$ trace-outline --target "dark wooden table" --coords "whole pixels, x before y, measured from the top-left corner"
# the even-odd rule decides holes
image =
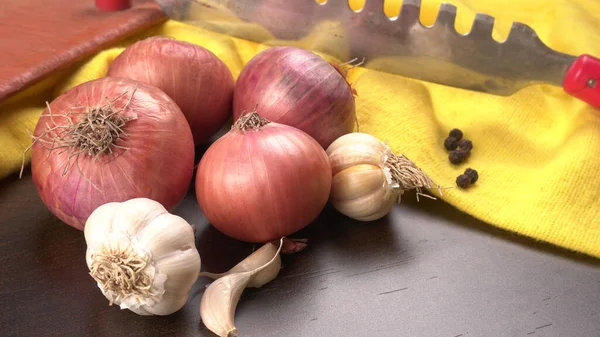
[[[495,229],[459,212],[440,201],[425,200],[417,203],[407,196],[407,203],[397,207],[386,219],[371,223],[360,223],[348,220],[328,207],[319,219],[297,236],[309,238],[309,247],[298,255],[284,256],[283,267],[277,279],[261,288],[246,290],[237,309],[236,322],[242,336],[378,336],[491,337],[495,336],[600,337],[600,262]],[[144,317],[108,304],[90,276],[85,263],[85,241],[82,233],[63,224],[46,209],[39,199],[29,176],[20,181],[14,176],[0,182],[0,336],[214,336],[202,325],[199,314],[199,302],[208,280],[200,279],[192,290],[188,304],[181,311],[166,317]],[[228,239],[208,224],[196,204],[191,192],[176,213],[198,226],[197,243],[202,259],[202,270],[225,271],[251,252],[253,246]]]

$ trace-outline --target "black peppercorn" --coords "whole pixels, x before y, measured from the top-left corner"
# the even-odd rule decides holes
[[[469,168],[467,168],[464,173],[464,175],[468,176],[471,184],[475,183],[478,179],[478,173],[476,170]]]
[[[467,159],[470,154],[470,151],[456,150],[452,151],[449,155],[449,161],[453,164],[458,164],[462,163],[465,159]]]
[[[452,137],[456,138],[457,140],[461,140],[463,136],[463,132],[459,129],[455,128],[449,132],[449,136]]]
[[[471,141],[467,139],[463,139],[458,143],[458,147],[462,150],[470,151],[474,148],[473,147],[472,141]]]
[[[466,174],[460,174],[456,179],[456,184],[461,188],[465,189],[471,184],[470,179]]]
[[[455,150],[458,148],[459,140],[454,137],[449,137],[445,139],[444,144],[445,148],[449,151]]]

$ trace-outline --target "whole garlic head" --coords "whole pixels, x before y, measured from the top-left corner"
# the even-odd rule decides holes
[[[180,217],[169,213],[159,202],[145,198],[136,198],[122,202],[111,202],[98,207],[88,218],[84,228],[85,239],[87,244],[86,261],[90,274],[97,282],[98,286],[111,305],[116,303],[122,309],[128,309],[140,315],[169,315],[181,309],[187,301],[190,289],[197,279],[200,271],[201,263],[200,256],[195,246],[194,231],[190,224]]]
[[[333,177],[330,201],[336,210],[351,218],[362,221],[372,221],[384,217],[399,200],[404,191],[415,188],[419,194],[421,187],[431,187],[432,181],[417,167],[412,162],[402,155],[395,155],[386,144],[370,134],[356,132],[343,135],[334,141],[326,151],[331,163]]]

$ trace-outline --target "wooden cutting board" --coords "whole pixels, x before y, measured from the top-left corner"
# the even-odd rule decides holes
[[[120,11],[106,12],[96,9],[94,0],[0,0],[0,101],[5,98],[42,79],[57,70],[63,69],[97,52],[110,44],[128,37],[138,32],[167,19],[157,4],[150,0],[133,0],[129,9]]]

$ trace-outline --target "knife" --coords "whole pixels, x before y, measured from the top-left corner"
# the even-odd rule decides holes
[[[220,33],[268,45],[291,45],[327,54],[341,60],[364,59],[364,67],[449,86],[504,96],[510,95],[525,87],[541,83],[561,86],[568,94],[600,109],[600,59],[588,54],[572,55],[559,52],[546,46],[530,26],[519,22],[513,23],[506,41],[499,42],[492,38],[493,16],[477,13],[469,33],[461,34],[454,29],[457,9],[453,4],[442,3],[434,24],[426,27],[419,21],[421,0],[404,0],[398,17],[390,18],[384,14],[384,0],[366,0],[364,7],[357,11],[351,9],[347,0],[329,0],[323,3],[312,0],[266,0],[260,1],[238,0],[155,0],[170,19],[199,26]]]

